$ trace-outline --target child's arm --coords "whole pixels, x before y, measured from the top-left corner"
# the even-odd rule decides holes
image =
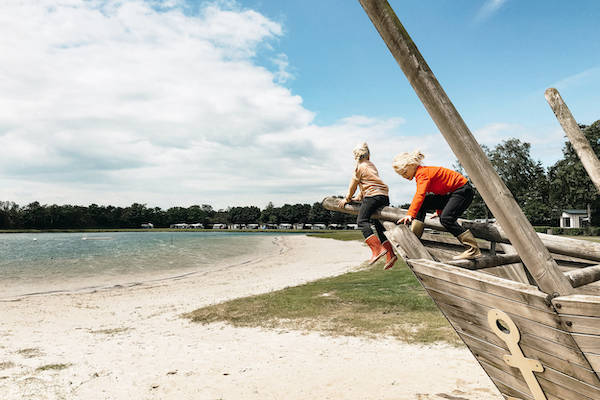
[[[356,191],[359,182],[358,179],[357,180],[355,176],[353,176],[350,182],[349,188],[348,189],[348,193],[345,198],[340,200],[338,203],[339,207],[344,207],[345,204],[351,201],[352,197]],[[362,192],[359,196],[362,198]]]

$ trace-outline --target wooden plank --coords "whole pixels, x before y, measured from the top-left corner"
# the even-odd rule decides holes
[[[585,354],[592,367],[596,372],[600,372],[600,354],[586,353]]]
[[[593,370],[582,356],[578,350],[566,347],[527,332],[524,332],[521,339],[520,346],[525,356],[532,359],[538,359],[546,366],[582,381],[595,386],[600,386],[600,381]],[[444,311],[458,333],[477,338],[502,349],[506,352],[510,352],[505,343],[499,338],[478,318],[472,318],[456,309],[452,309],[451,306],[442,305]]]
[[[556,297],[552,301],[553,305],[561,315],[597,316],[600,316],[600,297],[587,295],[573,295],[569,296]]]
[[[592,383],[583,381],[563,373],[547,365],[544,365],[544,371],[536,375],[563,387],[570,388],[573,392],[595,399],[600,399],[600,382],[593,372],[592,374],[595,379]],[[477,358],[480,357],[487,362],[505,370],[516,371],[516,369],[508,366],[503,359],[504,355],[512,354],[505,349],[499,347],[478,338],[461,333],[461,337]]]
[[[577,333],[572,333],[571,335],[583,353],[587,354],[588,353],[592,353],[600,356],[600,336],[596,335],[581,334]]]
[[[361,4],[403,71],[435,123],[495,217],[503,228],[512,245],[516,248],[523,261],[538,284],[541,290],[547,293],[557,293],[563,295],[573,293],[573,289],[556,264],[520,208],[509,190],[501,179],[437,80],[407,32],[386,0],[360,0]]]
[[[579,333],[595,335],[600,335],[600,317],[581,316],[567,315],[560,315],[563,327],[566,331],[574,333]]]
[[[520,344],[560,358],[589,370],[593,369],[584,357],[570,334],[566,332],[554,329],[545,325],[536,323],[518,316],[510,315],[519,327],[522,338]],[[480,336],[490,342],[502,347],[506,347],[494,333],[490,331],[487,319],[487,312],[492,308],[472,303],[466,306],[466,300],[439,293],[432,290],[428,290],[433,299],[446,316],[457,323],[456,330],[460,329],[476,336]],[[552,359],[545,358],[549,364]],[[552,364],[558,369],[558,364]]]
[[[577,123],[559,93],[555,88],[548,88],[545,92],[546,99],[567,136],[586,171],[599,192],[600,192],[600,162],[586,137],[581,131]]]
[[[526,397],[522,397],[523,399],[527,398],[532,399],[529,388],[522,383],[522,378],[520,378],[515,374],[503,367],[489,363],[484,360],[479,360],[484,369],[492,379],[494,382],[498,380],[506,387],[512,388],[518,392],[523,393],[527,393]],[[536,374],[548,400],[595,400],[592,398],[579,394],[575,394],[568,388],[556,384]]]
[[[418,276],[425,275],[481,291],[486,293],[495,295],[526,304],[530,306],[550,311],[550,309],[547,304],[547,295],[533,286],[489,275],[476,271],[469,271],[442,263],[422,260],[409,260],[408,263]]]

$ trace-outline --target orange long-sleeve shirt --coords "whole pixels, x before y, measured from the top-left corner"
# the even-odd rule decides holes
[[[414,177],[417,184],[417,189],[407,214],[415,218],[420,209],[426,194],[431,193],[442,195],[448,194],[465,185],[469,181],[459,173],[443,167],[425,166],[418,166]]]

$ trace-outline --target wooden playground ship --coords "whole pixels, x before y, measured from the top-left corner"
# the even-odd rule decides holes
[[[389,207],[382,208],[374,217],[383,220],[392,242],[428,293],[506,399],[559,400],[600,400],[600,283],[600,243],[590,242],[536,233],[465,124],[386,0],[359,0],[446,140],[499,223],[480,223],[465,220],[459,221],[480,240],[483,256],[474,260],[451,260],[453,256],[465,250],[453,236],[438,233],[444,230],[438,220],[426,218],[425,225],[432,233],[425,233],[420,240],[405,225],[398,226],[393,223],[406,214],[405,210]],[[546,97],[594,183],[600,191],[600,164],[560,96],[554,89],[548,89]],[[357,215],[359,205],[350,203],[342,209],[337,206],[338,199],[329,197],[323,201],[324,208]]]

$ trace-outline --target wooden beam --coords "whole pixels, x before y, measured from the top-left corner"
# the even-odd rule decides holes
[[[538,236],[549,251],[553,253],[594,261],[600,262],[600,243],[568,238],[556,235],[552,235],[537,233]],[[459,223],[464,227],[471,230],[474,236],[478,238],[496,242],[509,244],[511,242],[502,228],[495,224],[459,219]],[[322,202],[323,207],[329,210],[334,211],[357,215],[360,207],[360,203],[347,203],[343,209],[337,206],[339,198],[331,197],[326,197]],[[406,215],[406,210],[393,207],[385,207],[375,212],[371,217],[386,221],[394,222]],[[440,223],[438,218],[433,219],[428,217],[424,222],[426,228],[442,231],[446,230]]]
[[[471,270],[475,270],[488,268],[495,267],[503,265],[511,264],[520,262],[520,258],[518,254],[505,254],[501,255],[484,256],[473,260],[457,260],[447,261],[446,264],[452,265]]]
[[[589,176],[600,193],[600,162],[586,137],[581,131],[578,125],[556,88],[548,88],[545,92],[545,97],[547,101],[571,143]]]
[[[575,288],[600,280],[600,265],[592,266],[570,271],[565,273],[571,284]]]
[[[489,160],[475,139],[439,83],[407,32],[386,0],[360,0],[361,4],[407,77],[410,83],[451,148],[482,196],[486,204],[504,229],[508,237],[541,289],[548,293],[568,294],[574,292],[570,284],[557,265],[514,199],[511,193],[495,171]]]
[[[435,260],[414,234],[407,225],[398,225],[390,226],[389,224],[385,224],[386,228],[390,232],[389,236],[396,246],[401,248],[403,253],[402,255],[405,259],[420,259]]]

